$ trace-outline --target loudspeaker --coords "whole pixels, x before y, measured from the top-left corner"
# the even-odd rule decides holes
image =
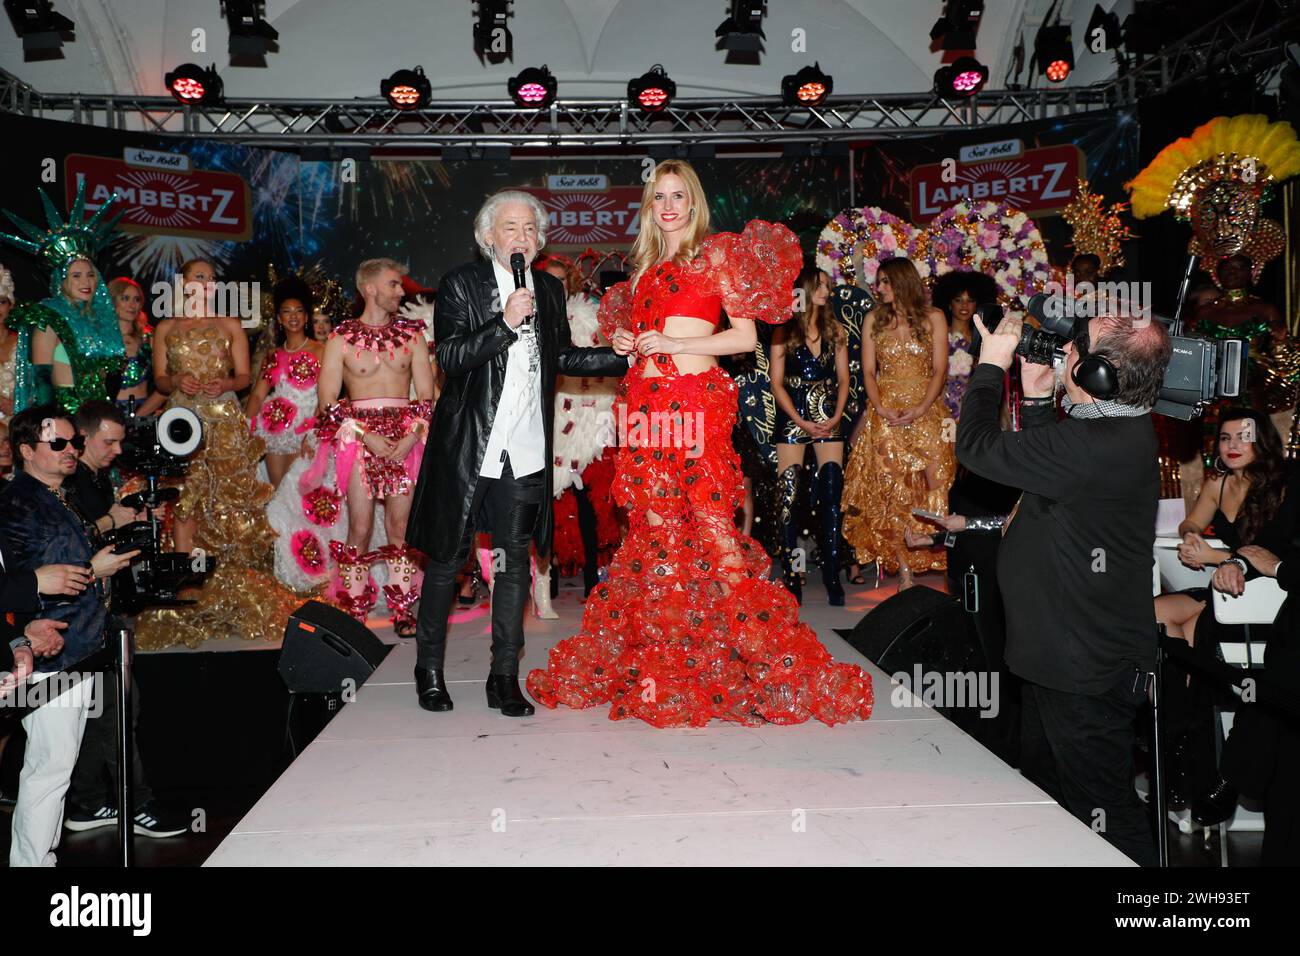
[[[315,601],[309,601],[293,612],[287,623],[278,668],[288,690],[294,694],[339,694],[344,688],[344,681],[350,679],[354,688],[364,683],[390,650],[367,628],[337,608]]]
[[[866,614],[845,638],[852,646],[889,675],[902,671],[910,674],[917,663],[927,672],[966,672],[987,670],[985,656],[973,634],[970,620],[959,599],[927,587],[918,585],[894,595]]]

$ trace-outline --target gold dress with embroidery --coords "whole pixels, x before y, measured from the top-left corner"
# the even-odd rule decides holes
[[[842,499],[844,539],[854,548],[861,564],[879,561],[886,573],[898,573],[900,551],[906,555],[908,566],[916,573],[946,569],[946,549],[907,550],[903,534],[907,527],[922,533],[934,533],[936,526],[913,517],[912,508],[948,514],[947,496],[955,473],[954,427],[944,423],[948,413],[941,396],[911,425],[890,427],[872,406],[868,406],[862,434],[850,450]],[[910,334],[904,342],[893,331],[874,334],[878,391],[884,407],[902,411],[921,404],[933,372],[931,344]],[[932,491],[927,485],[925,468],[935,462],[936,485]]]
[[[203,444],[191,458],[174,515],[196,521],[195,544],[217,563],[215,570],[203,585],[182,595],[197,602],[193,606],[147,610],[137,619],[137,644],[141,649],[154,650],[183,643],[192,648],[209,639],[232,637],[273,641],[282,638],[285,621],[301,601],[278,584],[273,572],[273,546],[276,535],[266,519],[266,507],[273,494],[272,486],[256,479],[257,464],[266,451],[263,440],[252,435],[235,393],[186,395],[178,389],[171,394],[167,407],[184,406],[195,412],[203,423]],[[211,326],[170,331],[165,340],[168,375],[190,374],[203,383],[233,375],[232,356],[223,331]]]

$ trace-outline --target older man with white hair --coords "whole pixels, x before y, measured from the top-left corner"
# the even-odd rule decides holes
[[[523,614],[529,588],[529,541],[544,555],[550,550],[553,410],[557,376],[604,376],[625,374],[633,344],[631,332],[619,332],[612,348],[582,348],[572,345],[562,282],[530,265],[544,243],[549,218],[540,201],[529,193],[510,190],[491,195],[475,217],[475,237],[483,258],[450,271],[440,282],[435,311],[436,358],[447,380],[435,410],[408,526],[408,541],[428,556],[417,621],[417,665],[415,674],[420,706],[433,712],[453,709],[444,674],[447,617],[453,600],[455,575],[467,557],[477,528],[491,531],[494,549],[504,560],[495,574],[492,607],[492,660],[486,688],[488,705],[514,718],[535,712],[518,685],[519,660],[523,649]]]

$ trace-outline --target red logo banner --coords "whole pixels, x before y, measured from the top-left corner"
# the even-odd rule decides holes
[[[911,216],[914,223],[925,224],[941,211],[962,201],[978,202],[982,201],[1005,202],[1031,216],[1046,216],[1060,212],[1073,199],[1079,178],[1086,168],[1084,154],[1073,143],[1028,150],[1017,156],[956,163],[954,182],[944,180],[945,163],[938,163],[915,167],[911,174]]]

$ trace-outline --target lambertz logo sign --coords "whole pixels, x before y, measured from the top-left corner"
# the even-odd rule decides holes
[[[606,176],[599,174],[557,174],[547,176],[547,186],[527,188],[547,209],[549,220],[547,248],[571,247],[577,250],[625,247],[636,239],[642,189],[638,186],[610,186]]]
[[[248,183],[240,176],[231,173],[192,169],[187,156],[132,148],[124,151],[124,160],[73,153],[65,159],[65,184],[69,204],[81,179],[86,181],[86,211],[94,211],[116,191],[125,211],[119,227],[127,233],[160,234],[230,241],[247,241],[252,235],[252,196]]]
[[[1044,216],[1059,212],[1071,201],[1077,189],[1077,183],[1085,168],[1084,154],[1073,143],[1021,151],[1018,139],[963,147],[955,164],[935,163],[914,168],[911,175],[911,214],[914,222],[926,223],[943,210],[961,201],[982,201],[1005,202],[1032,216]]]

